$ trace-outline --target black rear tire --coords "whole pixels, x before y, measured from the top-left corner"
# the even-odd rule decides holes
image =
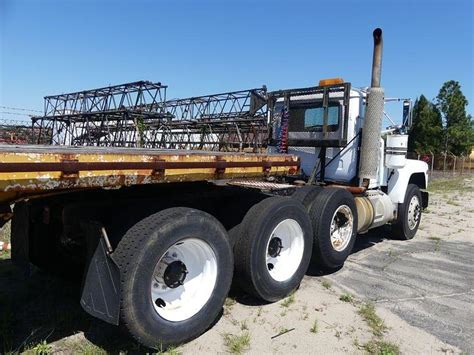
[[[260,202],[252,207],[245,216],[239,228],[240,237],[234,248],[235,272],[237,284],[249,294],[269,302],[274,302],[286,296],[298,287],[308,267],[311,258],[312,240],[312,229],[308,215],[303,205],[294,199],[286,197],[271,197]],[[268,258],[271,252],[271,242],[277,239],[274,234],[276,228],[282,222],[294,224],[285,220],[294,220],[302,232],[298,240],[303,242],[301,259],[290,259],[292,264],[291,268],[295,269],[287,278],[278,280],[278,277],[272,276],[273,264],[267,264]],[[279,246],[285,248],[290,248],[294,245],[284,240]],[[275,254],[279,258],[279,251],[287,251],[280,248]],[[280,264],[285,267],[290,264]]]
[[[233,256],[227,233],[221,223],[212,216],[204,212],[189,208],[169,208],[146,218],[134,225],[123,237],[113,255],[114,259],[120,267],[121,275],[121,321],[124,326],[138,342],[148,347],[153,348],[178,344],[191,340],[201,334],[214,322],[222,308],[231,284],[233,272]],[[156,265],[170,247],[187,238],[196,238],[210,246],[217,258],[217,276],[213,290],[208,300],[196,314],[183,321],[170,321],[159,315],[154,306],[150,290],[150,286],[153,279]]]
[[[422,208],[422,198],[420,190],[418,186],[413,184],[408,184],[404,200],[404,203],[398,205],[398,212],[397,221],[392,224],[392,234],[395,239],[404,240],[410,240],[415,236],[421,222]],[[410,214],[415,223],[410,224],[409,219]],[[409,206],[411,202],[413,206]]]
[[[296,190],[291,197],[301,202],[306,208],[309,211],[311,207],[317,196],[323,189],[321,186],[304,186],[302,187],[296,189]]]
[[[324,188],[318,195],[312,206],[309,214],[311,219],[314,233],[313,250],[313,262],[326,269],[336,269],[342,266],[352,250],[354,245],[357,233],[357,211],[354,199],[351,193],[342,188],[330,188]],[[352,231],[346,242],[341,246],[345,247],[338,251],[331,241],[331,224],[336,212],[341,206],[347,206],[352,216]]]

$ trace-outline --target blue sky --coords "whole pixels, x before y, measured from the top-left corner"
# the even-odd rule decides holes
[[[341,77],[357,86],[369,86],[372,49],[372,30],[376,27],[383,28],[385,41],[382,80],[387,96],[417,98],[421,93],[431,99],[435,97],[443,82],[451,79],[460,81],[463,91],[470,103],[468,110],[472,115],[474,106],[473,83],[473,6],[471,0],[412,0],[359,1],[351,0],[325,1],[165,1],[15,0],[0,0],[0,106],[15,107],[42,110],[43,96],[139,80],[161,81],[169,86],[168,97],[182,97],[257,87],[266,84],[270,90],[315,85],[320,78]],[[398,121],[402,105],[391,104],[388,111]],[[23,117],[0,113],[0,119],[19,119]]]

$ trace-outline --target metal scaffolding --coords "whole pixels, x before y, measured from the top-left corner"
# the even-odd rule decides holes
[[[250,147],[254,151],[265,146],[268,131],[266,88],[255,89],[166,101],[166,86],[145,81],[131,83],[91,90],[45,97],[45,115],[33,118],[33,130],[37,143],[62,145],[165,148],[198,149],[225,151],[243,150]]]
[[[14,120],[0,119],[0,144],[26,144],[34,142],[33,132],[31,126],[28,122],[18,120]]]

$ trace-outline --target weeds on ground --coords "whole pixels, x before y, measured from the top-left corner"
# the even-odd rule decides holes
[[[232,309],[232,308],[237,302],[234,298],[228,297],[227,297],[224,303],[224,315],[228,315]]]
[[[451,199],[447,200],[449,201],[446,201],[447,204],[455,206],[460,206],[460,204],[455,201]]]
[[[240,323],[240,327],[242,331],[247,330],[249,329],[247,323],[247,321],[245,320]]]
[[[290,308],[288,307],[295,302],[295,294],[293,291],[289,296],[282,301],[281,306],[286,308]]]
[[[438,252],[440,251],[441,238],[439,237],[434,236],[430,236],[429,238],[428,236],[428,239],[433,240],[435,243],[435,251]]]
[[[444,193],[448,192],[461,191],[473,191],[474,189],[471,184],[465,184],[464,178],[452,178],[450,179],[437,179],[430,182],[428,186],[428,191],[433,192],[442,192]]]
[[[43,341],[36,344],[37,345],[32,346],[25,350],[26,355],[27,354],[44,355],[50,354],[52,350],[52,346],[47,343],[45,339]]]
[[[231,307],[237,303],[237,302],[234,298],[228,297],[227,297],[224,303],[224,306],[227,307]]]
[[[373,339],[366,343],[363,347],[369,354],[380,355],[396,355],[400,354],[400,351],[399,346],[393,343],[386,341]]]
[[[73,352],[75,353],[79,353],[82,355],[106,355],[107,351],[98,346],[87,341],[86,342],[82,342],[73,347]]]
[[[352,303],[354,301],[354,297],[352,295],[348,293],[346,293],[342,294],[339,298],[339,300],[344,301],[342,302]]]
[[[330,289],[332,286],[330,281],[326,280],[322,280],[321,285],[322,283],[322,286],[326,289]]]
[[[10,222],[8,222],[2,227],[0,227],[0,241],[3,242],[7,243],[10,242],[11,226]]]
[[[315,319],[311,328],[310,327],[310,332],[316,334],[318,331],[318,321],[316,320]]]
[[[176,347],[170,346],[164,346],[160,341],[156,347],[157,351],[157,352],[153,354],[160,355],[178,355],[180,354]],[[103,349],[96,347],[97,348],[101,350],[103,350]],[[104,351],[103,353],[106,354],[108,353]],[[90,353],[93,354],[97,354],[94,352]]]
[[[4,260],[11,259],[11,252],[8,250],[9,251],[1,250],[0,251],[0,260]]]
[[[247,332],[245,332],[240,335],[236,335],[230,334],[228,333],[224,334],[224,343],[227,348],[231,353],[236,354],[240,354],[244,351],[249,349],[250,343],[250,334]]]
[[[371,329],[374,335],[379,337],[383,335],[387,328],[383,321],[376,313],[374,305],[371,303],[367,303],[360,307],[358,312],[366,322]]]

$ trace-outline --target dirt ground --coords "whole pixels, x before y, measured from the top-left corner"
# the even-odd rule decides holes
[[[388,239],[388,229],[381,228],[359,237],[353,252],[342,269],[330,274],[310,269],[298,290],[288,298],[273,304],[262,304],[233,289],[216,324],[202,336],[189,343],[166,351],[170,353],[321,353],[431,354],[444,353],[474,353],[474,306],[474,266],[471,259],[474,254],[474,240],[472,233],[474,218],[474,180],[469,178],[435,181],[430,188],[430,205],[423,217],[419,232],[413,241],[396,241]],[[80,284],[76,281],[54,278],[36,268],[30,276],[21,275],[11,264],[8,253],[4,252],[0,257],[0,352],[57,353],[142,353],[146,351],[130,340],[119,330],[89,316],[79,307],[78,296]],[[0,240],[8,240],[8,231],[4,228],[0,233]]]

